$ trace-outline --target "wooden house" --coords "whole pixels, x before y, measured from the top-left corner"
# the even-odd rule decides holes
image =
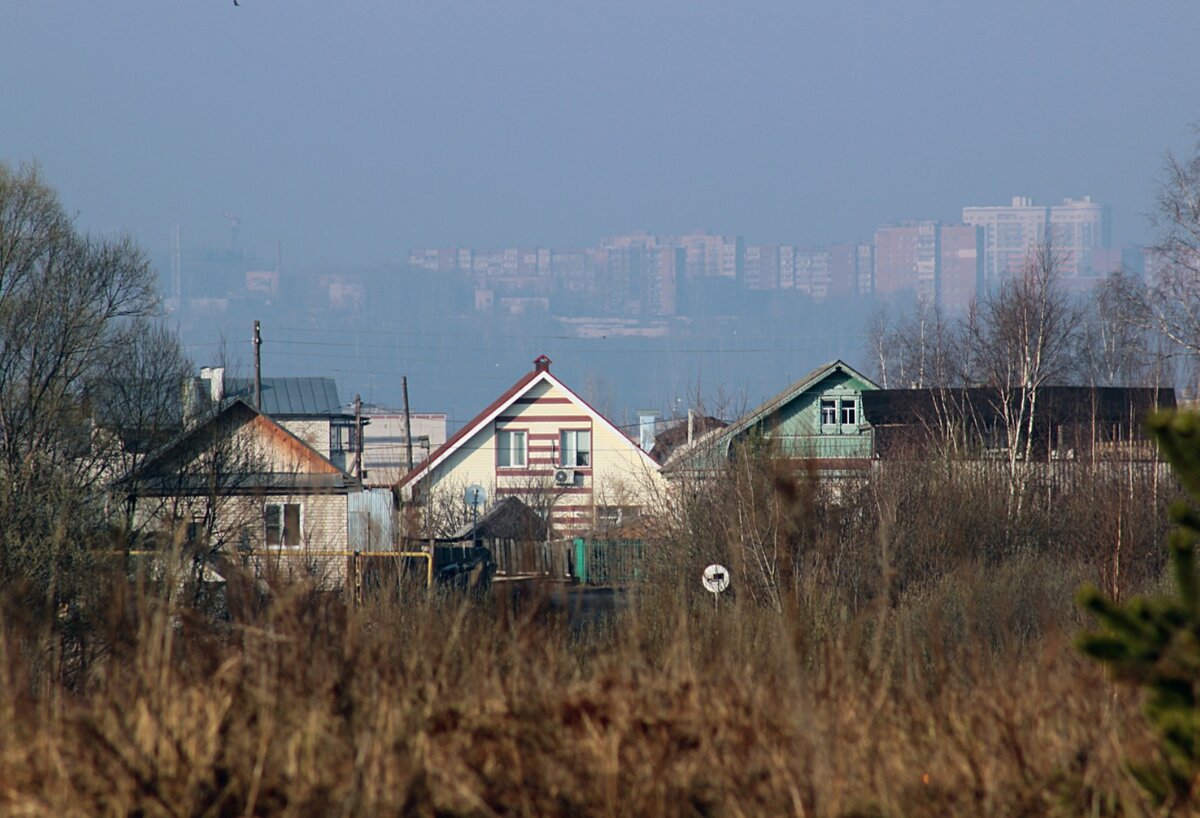
[[[668,477],[705,476],[716,472],[746,445],[765,445],[770,456],[812,462],[822,471],[833,472],[867,468],[873,455],[872,428],[863,413],[863,394],[878,388],[873,382],[840,359],[818,367],[734,423],[704,435],[675,451],[663,468]]]

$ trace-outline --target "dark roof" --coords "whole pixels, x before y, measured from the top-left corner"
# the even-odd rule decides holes
[[[670,425],[661,432],[656,433],[654,444],[650,452],[651,457],[661,464],[666,462],[674,452],[687,443],[688,431],[688,422],[686,418],[669,421]],[[703,415],[698,415],[693,418],[692,425],[693,440],[713,430],[727,427],[729,422],[715,417]]]
[[[547,524],[544,518],[517,497],[509,496],[501,499],[479,518],[477,524],[478,536],[480,540],[509,540],[533,542],[541,542],[547,539]],[[457,542],[470,540],[476,524],[468,523],[449,537],[437,540],[441,542]]]
[[[967,414],[979,422],[990,424],[1001,420],[998,410],[1002,391],[987,387],[965,388],[892,389],[863,392],[863,417],[874,426],[900,426],[929,424],[946,415],[955,417]],[[1041,421],[1067,422],[1071,421],[1128,422],[1141,423],[1153,408],[1176,406],[1174,390],[1169,388],[1128,387],[1044,386],[1038,390],[1037,415]],[[1018,390],[1011,390],[1010,399],[1016,399]]]
[[[331,377],[263,377],[262,381],[262,404],[260,408],[263,413],[275,417],[287,417],[306,416],[323,417],[346,416],[337,395],[336,381]],[[225,383],[225,397],[230,398],[237,397],[254,404],[254,380],[250,378],[226,378]]]

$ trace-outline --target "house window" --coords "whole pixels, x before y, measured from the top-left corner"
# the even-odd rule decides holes
[[[857,418],[856,403],[853,398],[843,398],[840,403],[841,409],[841,425],[857,425]]]
[[[527,437],[525,431],[502,430],[497,432],[496,442],[497,448],[497,466],[503,468],[511,468],[524,467],[527,462]]]
[[[354,451],[356,438],[354,425],[346,425],[334,424],[330,426],[330,452]]]
[[[269,503],[264,506],[265,526],[265,537],[266,545],[270,547],[293,547],[301,545],[301,506],[297,503]]]
[[[562,430],[560,434],[560,465],[566,467],[587,467],[591,465],[591,446],[590,431],[584,430]]]
[[[837,401],[834,399],[827,399],[823,398],[820,402],[820,407],[821,425],[836,425],[838,421],[837,412]]]

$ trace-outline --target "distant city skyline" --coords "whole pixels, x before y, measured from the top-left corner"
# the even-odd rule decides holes
[[[1188,151],[1197,114],[1181,95],[1200,73],[1200,51],[1193,47],[1200,9],[1193,4],[974,4],[925,3],[890,6],[663,0],[561,6],[524,0],[496,4],[379,2],[187,3],[129,0],[118,15],[95,3],[13,0],[6,12],[0,73],[21,80],[4,84],[0,157],[9,162],[37,161],[85,230],[128,231],[157,258],[168,258],[170,229],[180,223],[190,246],[220,247],[228,232],[226,213],[238,216],[245,248],[269,260],[279,239],[287,266],[373,265],[403,258],[409,246],[579,245],[643,225],[674,234],[702,226],[764,242],[806,245],[865,240],[887,220],[956,220],[962,202],[1003,202],[1016,193],[1047,203],[1081,190],[1120,209],[1114,244],[1145,243],[1163,153]]]
[[[731,294],[714,289],[709,282],[732,281],[738,290],[757,293],[794,292],[820,303],[830,298],[924,299],[954,313],[965,310],[971,301],[1020,271],[1033,247],[1052,241],[1063,286],[1074,292],[1086,291],[1107,274],[1123,268],[1141,274],[1145,266],[1141,248],[1113,248],[1111,207],[1086,195],[1046,205],[1025,196],[1013,196],[1007,204],[968,205],[961,208],[962,222],[931,219],[892,221],[878,226],[868,241],[808,245],[755,243],[738,234],[700,231],[669,235],[642,230],[598,239],[585,247],[514,246],[487,248],[458,245],[410,249],[408,265],[431,272],[458,273],[471,279],[477,313],[522,315],[534,312],[561,315],[590,315],[650,319],[705,312],[705,303],[719,303]]]

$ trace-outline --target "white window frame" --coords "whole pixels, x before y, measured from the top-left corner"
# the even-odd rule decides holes
[[[263,511],[264,543],[269,548],[296,548],[304,546],[304,505],[300,503],[274,501],[264,503]],[[279,514],[279,542],[275,543],[271,542],[269,514],[271,509],[277,509]],[[287,509],[293,505],[296,509],[297,529],[295,533],[294,542],[288,542],[290,532],[287,523]]]
[[[842,426],[858,426],[858,421],[857,403],[855,397],[848,398],[842,397],[839,402],[839,419]],[[847,420],[847,412],[849,412],[849,420]]]
[[[559,455],[559,466],[566,468],[591,468],[593,463],[591,429],[561,429],[559,437],[560,448]],[[580,448],[580,436],[586,436],[586,448]]]
[[[835,398],[821,397],[819,401],[820,426],[834,426],[838,425],[839,415],[839,409],[838,400]]]
[[[528,467],[528,432],[524,429],[499,429],[496,433],[496,469],[522,469]],[[506,454],[510,462],[502,463],[502,454]],[[519,462],[514,462],[513,454],[519,454]],[[512,445],[519,439],[519,447]],[[505,439],[509,441],[506,446]]]

